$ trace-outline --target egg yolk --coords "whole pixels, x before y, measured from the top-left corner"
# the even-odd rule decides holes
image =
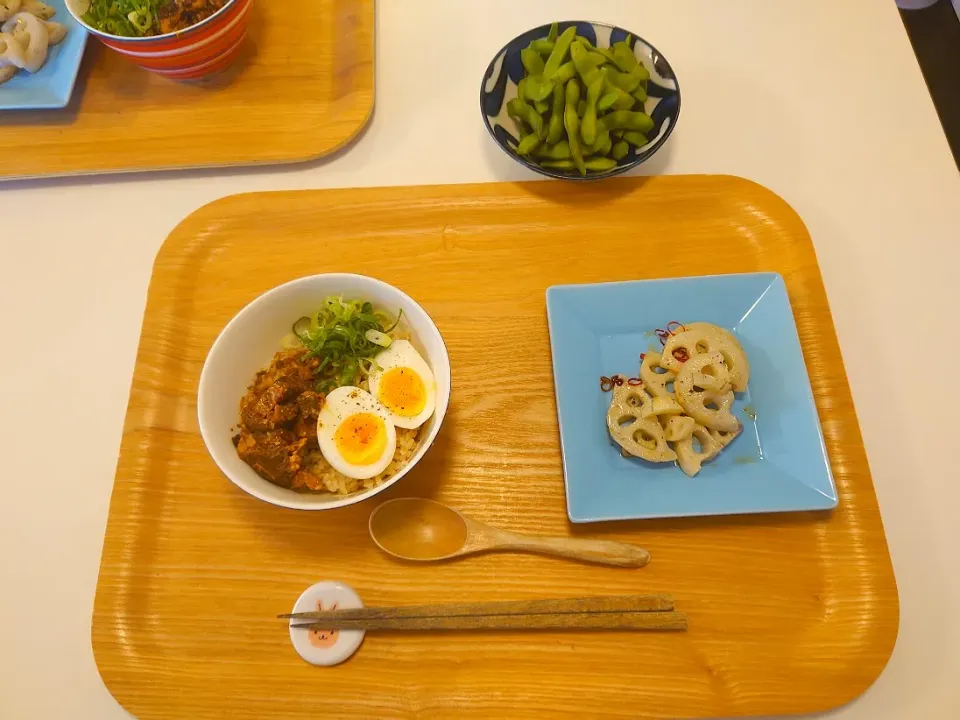
[[[402,417],[415,417],[425,408],[427,395],[425,386],[421,377],[410,368],[398,367],[391,369],[384,373],[380,380],[379,389],[379,400],[395,414]]]
[[[360,466],[371,464],[382,458],[387,442],[386,428],[383,420],[377,415],[370,413],[356,413],[345,418],[338,427],[334,435],[334,442],[340,454],[347,463]]]

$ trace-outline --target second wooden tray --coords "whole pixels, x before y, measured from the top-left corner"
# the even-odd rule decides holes
[[[821,711],[851,700],[875,680],[892,651],[898,624],[897,593],[871,479],[813,247],[801,220],[780,198],[754,183],[731,177],[696,176],[622,180],[591,184],[548,182],[258,194],[227,198],[197,211],[174,231],[158,255],[152,278],[108,522],[93,617],[93,647],[103,681],[121,703],[139,718],[462,718],[540,717],[641,718],[765,715]],[[840,498],[835,512],[681,519],[571,526],[566,518],[544,293],[550,284],[777,270],[787,283]],[[196,422],[196,389],[202,363],[217,334],[240,308],[266,290],[300,275],[347,270],[379,277],[411,294],[433,316],[448,345],[454,377],[451,405],[437,442],[419,465],[380,499],[335,511],[309,513],[273,507],[243,493],[222,476],[204,448]],[[276,613],[287,612],[303,589],[320,579],[338,579],[352,585],[369,605],[571,597],[595,594],[672,593],[691,623],[688,633],[369,633],[357,654],[342,666],[318,669],[299,660]],[[653,562],[641,570],[613,569],[533,556],[490,555],[437,565],[401,565],[377,550],[367,535],[367,517],[379,500],[404,495],[435,497],[482,521],[514,531],[618,539],[647,547]]]
[[[0,179],[61,175],[294,162],[319,158],[343,146],[363,128],[372,113],[374,101],[374,0],[289,0],[278,2],[260,0],[252,4],[249,34],[240,60],[224,74],[201,82],[176,82],[142,70],[91,38],[71,104],[65,110],[0,113]]]

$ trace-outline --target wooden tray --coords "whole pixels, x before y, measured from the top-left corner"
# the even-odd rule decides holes
[[[648,718],[797,713],[825,710],[855,698],[876,679],[892,651],[898,627],[898,597],[872,483],[814,251],[802,222],[785,202],[761,186],[729,176],[628,178],[595,184],[547,182],[256,194],[225,198],[194,213],[174,231],[158,255],[149,294],[104,546],[93,623],[93,645],[101,675],[113,695],[138,718],[424,718],[576,717]],[[689,519],[572,526],[566,518],[544,299],[548,284],[761,270],[779,270],[787,281],[841,500],[833,513]],[[432,314],[448,344],[453,370],[453,398],[441,435],[422,463],[385,496],[421,495],[437,498],[504,529],[626,540],[648,547],[654,560],[643,570],[620,570],[523,555],[490,555],[434,566],[401,565],[381,554],[367,537],[366,519],[376,502],[319,514],[275,508],[246,495],[222,476],[206,452],[197,428],[195,398],[200,367],[217,333],[241,307],[268,289],[298,276],[325,271],[353,271],[377,276],[409,292]],[[358,654],[342,666],[320,669],[300,661],[277,614],[288,610],[302,590],[319,579],[345,580],[371,605],[560,597],[607,593],[672,592],[691,621],[687,634],[528,633],[369,634]],[[644,262],[644,250],[657,246],[659,263]]]
[[[234,68],[210,80],[192,83],[171,81],[138,68],[91,38],[70,106],[62,111],[13,112],[0,114],[0,179],[42,176],[292,162],[316,159],[336,150],[357,135],[371,116],[374,102],[374,0],[260,0],[254,3],[244,53]]]

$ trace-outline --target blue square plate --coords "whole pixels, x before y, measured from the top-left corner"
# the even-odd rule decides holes
[[[19,110],[63,108],[68,104],[74,87],[87,40],[87,31],[73,17],[67,9],[64,0],[44,0],[57,11],[52,20],[67,26],[67,35],[59,45],[50,48],[47,59],[37,73],[31,74],[21,70],[15,77],[0,86],[0,110]]]
[[[572,522],[827,509],[837,506],[837,495],[784,281],[776,272],[583,285],[551,286],[547,291],[547,309],[563,457],[568,515]],[[694,478],[687,478],[675,464],[657,465],[622,456],[606,431],[605,418],[611,397],[599,389],[600,376],[638,375],[640,352],[661,349],[653,330],[675,320],[682,322],[707,321],[734,331],[749,357],[751,372],[747,391],[736,397],[735,412],[744,424],[744,432]]]

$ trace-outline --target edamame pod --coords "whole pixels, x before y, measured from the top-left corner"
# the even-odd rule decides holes
[[[621,140],[613,144],[611,151],[612,158],[618,161],[625,157],[629,152],[629,145],[626,140]]]
[[[514,101],[508,101],[507,106],[506,106],[508,115],[516,123],[518,130],[518,135],[525,134],[530,129],[528,124],[526,121],[525,112],[518,114],[519,107],[516,103],[510,104]]]
[[[587,170],[598,171],[606,171],[614,168],[617,164],[616,160],[606,157],[597,157],[595,158],[591,158],[585,161],[585,166]]]
[[[528,73],[532,75],[541,75],[544,70],[544,61],[540,54],[534,49],[529,47],[521,50],[520,55],[523,66]]]
[[[571,159],[572,155],[570,146],[568,140],[562,140],[552,145],[541,145],[537,149],[535,154],[539,157],[552,160]]]
[[[614,44],[611,48],[614,62],[623,72],[632,74],[639,78],[643,82],[649,79],[649,73],[636,57],[633,50],[625,40]]]
[[[606,92],[615,94],[617,98],[612,107],[615,110],[629,110],[633,108],[636,103],[635,98],[627,92],[611,83],[608,77],[605,89]]]
[[[610,155],[612,148],[612,140],[609,132],[605,132],[601,137],[598,137],[598,142],[600,142],[600,146],[598,150],[598,154],[604,156]]]
[[[549,56],[555,48],[555,41],[540,38],[532,41],[528,47],[543,55]]]
[[[546,80],[551,81],[569,52],[576,33],[576,26],[571,26],[564,31],[558,38],[554,48],[545,64],[543,75]]]
[[[541,139],[545,138],[546,131],[543,119],[534,108],[518,98],[514,98],[509,101],[507,105],[508,115],[523,120]]]
[[[653,129],[653,121],[649,116],[642,112],[634,112],[623,110],[616,110],[604,116],[604,120],[608,129],[612,130],[619,129],[638,131],[642,133],[646,133]]]
[[[585,144],[591,145],[597,140],[597,104],[605,84],[606,70],[601,70],[600,74],[587,89],[586,98],[586,105],[581,124],[581,136]]]
[[[581,171],[580,168],[573,160],[547,160],[541,163],[543,167],[555,169],[560,169],[569,170],[576,169],[580,170],[581,174],[585,174],[585,170],[602,171],[606,171],[615,168],[618,163],[611,158],[599,157],[601,158],[589,158],[584,163],[584,167]]]
[[[603,55],[599,53],[593,51],[587,50],[587,58],[597,69],[608,62],[607,58]]]
[[[568,95],[568,101],[565,107],[564,116],[564,125],[567,133],[573,161],[582,176],[586,174],[586,170],[580,144],[579,135],[579,118],[574,107],[569,101],[569,92]],[[568,84],[569,87],[574,81]]]
[[[608,78],[612,84],[628,93],[632,92],[640,84],[641,80],[638,76],[632,73],[623,73],[612,69],[608,74]]]
[[[565,87],[558,84],[554,86],[552,102],[552,113],[549,121],[546,142],[551,145],[559,142],[562,138],[564,130],[563,123],[563,115],[565,103]]]
[[[541,139],[534,133],[530,133],[522,137],[517,146],[517,154],[523,156],[527,156],[537,149],[541,143]]]
[[[590,61],[588,53],[581,42],[574,42],[570,48],[571,58],[577,72],[587,87],[594,81],[599,74],[598,68]]]
[[[618,99],[618,95],[613,92],[609,92],[601,96],[600,100],[598,101],[597,108],[599,112],[604,112],[612,108]]]
[[[572,159],[561,159],[559,160],[546,160],[540,164],[545,168],[560,169],[567,169],[571,170],[577,168]]]
[[[526,81],[525,86],[525,100],[535,102],[545,100],[552,93],[554,85],[554,81],[548,81],[541,75],[528,75],[524,80]]]
[[[625,131],[623,134],[623,139],[636,147],[641,147],[647,144],[648,140],[645,134],[637,131]]]
[[[577,35],[576,39],[582,43],[587,50],[600,54],[609,62],[614,63],[615,61],[612,53],[609,48],[602,48],[594,46],[586,37]]]
[[[572,79],[565,84],[565,101],[566,105],[571,105],[575,107],[579,103],[581,95],[581,89],[579,81],[575,79]]]
[[[610,132],[606,127],[603,117],[597,120],[597,135],[593,143],[586,145],[582,148],[584,155],[594,155],[603,152],[603,147],[612,147],[612,141],[610,138]]]
[[[558,70],[553,80],[556,84],[563,85],[576,76],[576,70],[572,61],[563,64]]]

